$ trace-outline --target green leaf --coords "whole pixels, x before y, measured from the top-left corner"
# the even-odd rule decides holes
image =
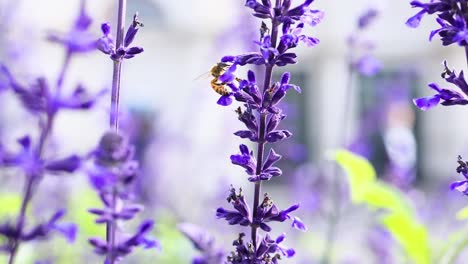
[[[8,216],[15,216],[19,213],[22,201],[20,194],[16,193],[4,193],[0,195],[0,205],[1,203],[0,210],[0,218],[4,218]]]
[[[101,208],[103,205],[96,193],[89,187],[81,189],[79,195],[74,195],[70,205],[69,213],[72,220],[79,225],[80,235],[86,237],[90,237],[94,236],[101,237],[105,236],[105,225],[100,225],[95,223],[96,216],[86,211],[90,208]]]
[[[335,154],[335,159],[338,164],[343,168],[349,177],[349,181],[350,189],[352,190],[351,195],[351,200],[355,203],[363,202],[364,197],[367,193],[368,189],[375,181],[376,177],[376,173],[373,167],[366,159],[362,157],[345,150],[338,150]]]
[[[456,219],[459,220],[464,220],[468,219],[468,206],[466,207],[465,207],[458,211],[456,215]]]
[[[406,198],[398,189],[383,182],[379,181],[375,181],[372,186],[367,189],[363,196],[363,200],[365,203],[373,208],[384,209],[388,210],[392,212],[400,212],[405,215],[413,215],[413,209],[409,206],[409,202]]]
[[[424,226],[420,224],[414,219],[403,213],[399,212],[395,212],[386,215],[381,218],[382,223],[399,243],[414,263],[423,264],[430,263],[431,257],[428,242],[427,232]]]
[[[428,237],[426,229],[417,219],[410,203],[402,192],[390,185],[377,179],[375,171],[372,165],[364,158],[354,154],[346,150],[340,150],[335,153],[334,158],[339,165],[344,169],[348,177],[351,199],[354,204],[364,204],[375,210],[385,210],[386,213],[380,218],[381,223],[393,236],[397,240],[413,263],[420,264],[426,264],[430,263],[431,258]]]

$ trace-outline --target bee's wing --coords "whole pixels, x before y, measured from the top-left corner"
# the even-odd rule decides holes
[[[204,78],[209,78],[211,75],[210,71],[208,71],[200,75],[193,79],[193,81],[194,81]]]

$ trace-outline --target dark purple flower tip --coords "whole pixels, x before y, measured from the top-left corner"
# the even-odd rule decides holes
[[[30,149],[31,145],[31,138],[28,136],[24,136],[22,137],[17,140],[20,145],[21,145],[24,150],[26,150]]]
[[[234,133],[234,135],[239,136],[241,138],[245,138],[249,139],[254,142],[259,139],[258,138],[255,133],[249,130],[242,130]]]
[[[151,231],[153,229],[154,225],[154,221],[150,219],[148,219],[141,223],[141,224],[139,228],[138,229],[137,234],[140,235],[145,235]]]
[[[286,234],[284,233],[283,233],[279,236],[278,237],[276,240],[277,245],[278,244],[282,243],[285,239],[286,238]]]
[[[276,130],[271,132],[266,136],[266,140],[271,143],[274,143],[288,138],[292,136],[292,134],[290,131],[286,130]]]
[[[143,24],[139,21],[138,17],[138,13],[134,13],[136,14],[133,17],[133,21],[131,25],[129,27],[126,33],[124,41],[124,46],[127,47],[133,42],[136,35],[140,27],[143,27]]]
[[[157,250],[161,250],[162,248],[161,244],[158,240],[154,239],[143,238],[142,240],[143,248],[146,249],[150,249],[155,248]]]
[[[66,224],[63,224],[54,226],[56,227],[54,228],[59,232],[67,239],[68,243],[72,243],[75,242],[77,236],[78,230],[78,229],[77,225],[70,223]]]
[[[141,53],[145,50],[141,47],[132,47],[126,50],[126,55],[130,55],[133,56]]]
[[[248,82],[252,84],[256,84],[256,82],[255,73],[251,70],[249,70],[247,74],[248,78]]]
[[[295,250],[291,248],[288,248],[290,249],[285,249],[287,250],[283,251],[285,256],[288,258],[290,258],[294,256],[295,254]]]
[[[292,227],[302,231],[307,231],[307,228],[300,218],[295,216],[296,217],[293,217]]]
[[[49,223],[50,224],[54,224],[59,220],[65,216],[66,212],[66,210],[64,209],[62,209],[58,211],[50,218]]]
[[[229,106],[232,102],[232,100],[231,95],[224,95],[222,96],[218,99],[217,104],[223,106]]]
[[[290,79],[290,73],[288,72],[284,72],[281,78],[281,85],[283,85],[289,83]]]
[[[101,24],[101,30],[104,35],[105,36],[109,36],[111,32],[111,28],[110,24],[106,22],[106,23]]]
[[[422,10],[415,15],[411,17],[406,21],[406,25],[410,27],[415,28],[419,26],[422,18],[426,13],[426,11],[424,10]]]
[[[236,56],[225,56],[221,58],[221,62],[234,62],[236,60]]]
[[[92,238],[88,239],[88,241],[94,248],[95,252],[100,255],[104,255],[107,254],[108,250],[108,247],[107,242],[99,238]]]
[[[48,171],[57,172],[66,172],[71,173],[78,169],[81,164],[81,158],[75,155],[71,156],[64,159],[50,162],[48,162],[45,166],[45,167]]]
[[[456,190],[466,195],[468,195],[468,181],[466,180],[462,181],[458,181],[451,184],[450,187],[451,190]]]
[[[433,95],[435,96],[425,97],[421,98],[413,99],[413,103],[420,109],[424,111],[425,111],[434,107],[438,105],[440,101],[440,96],[438,95]]]

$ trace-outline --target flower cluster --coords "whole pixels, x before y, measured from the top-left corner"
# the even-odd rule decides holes
[[[422,9],[417,14],[407,20],[406,24],[411,27],[418,27],[422,18],[426,14],[430,15],[434,14],[438,15],[436,19],[441,28],[434,30],[430,33],[430,41],[436,34],[440,37],[444,46],[450,45],[456,43],[460,46],[464,47],[466,58],[468,63],[468,30],[467,26],[468,12],[468,2],[464,0],[434,0],[429,3],[423,3],[419,1],[412,1],[410,5]],[[438,93],[432,96],[414,99],[413,101],[416,106],[422,110],[427,110],[434,107],[440,103],[445,106],[460,105],[468,105],[468,84],[465,80],[463,70],[458,73],[454,70],[450,70],[445,60],[444,63],[444,70],[440,76],[448,83],[457,86],[461,93],[452,89],[442,88],[438,85],[434,83],[429,84],[429,87]],[[451,184],[451,189],[460,191],[465,194],[468,194],[467,183],[468,177],[466,162],[463,162],[459,155],[457,172],[462,174],[466,179],[463,181],[458,181]]]
[[[234,210],[229,210],[222,207],[218,208],[216,214],[218,218],[224,219],[231,225],[247,226],[251,228],[251,242],[244,242],[243,232],[234,243],[235,249],[228,258],[228,263],[278,263],[280,256],[293,257],[294,250],[285,248],[279,245],[284,239],[285,235],[281,235],[275,240],[268,234],[264,236],[257,234],[258,228],[268,233],[273,231],[269,222],[283,222],[291,219],[293,227],[305,231],[306,227],[299,218],[290,214],[300,207],[296,204],[282,211],[274,203],[268,194],[264,194],[263,201],[260,201],[261,183],[283,174],[280,168],[274,166],[282,157],[271,148],[265,149],[267,144],[279,142],[292,136],[290,131],[278,128],[281,122],[286,117],[279,105],[288,90],[292,89],[300,93],[301,89],[297,86],[290,83],[290,73],[284,72],[278,82],[272,82],[272,74],[274,66],[283,66],[296,63],[296,54],[290,50],[302,43],[312,47],[318,44],[319,40],[302,33],[306,25],[315,26],[323,19],[324,13],[318,10],[313,10],[310,6],[313,0],[307,0],[295,7],[291,7],[291,0],[277,1],[274,5],[268,0],[258,1],[248,0],[245,5],[252,9],[254,16],[271,22],[271,29],[262,21],[260,29],[260,39],[256,41],[259,51],[235,56],[224,56],[221,61],[229,66],[219,77],[220,82],[230,88],[229,94],[224,95],[218,100],[218,104],[225,106],[232,104],[233,100],[243,104],[236,109],[239,120],[245,125],[246,129],[235,132],[236,136],[249,140],[257,145],[257,155],[246,145],[240,145],[240,153],[231,156],[231,162],[245,169],[249,181],[255,184],[254,202],[252,212],[241,191],[236,192],[235,188],[231,188],[227,201],[232,204]],[[265,66],[264,84],[260,89],[254,71],[249,70],[245,79],[236,76],[237,67],[248,65]],[[265,150],[269,150],[268,156],[264,157]]]
[[[191,241],[193,245],[202,255],[196,257],[192,260],[192,264],[219,264],[224,263],[225,255],[224,251],[216,246],[214,238],[204,230],[197,226],[192,224],[187,223],[183,223],[178,225],[178,229]]]
[[[292,227],[305,231],[306,227],[298,217],[290,215],[291,213],[299,208],[298,204],[290,206],[290,207],[284,210],[280,210],[271,199],[268,194],[265,194],[263,200],[259,206],[257,207],[255,216],[251,215],[249,207],[246,202],[241,189],[237,193],[234,188],[231,188],[230,193],[227,199],[233,206],[234,210],[227,210],[221,207],[217,209],[216,216],[219,218],[223,218],[231,225],[252,226],[256,226],[265,231],[265,232],[269,232],[273,229],[266,223],[273,222],[283,222],[287,220],[292,220]]]
[[[267,103],[272,107],[278,103],[284,96],[287,89],[297,87],[285,83],[282,85],[277,84],[270,89],[260,92],[256,84],[254,72],[250,71],[247,80],[242,81],[237,85],[234,81],[238,80],[234,74],[238,66],[244,66],[248,64],[255,65],[263,65],[271,67],[276,66],[284,66],[290,64],[295,64],[297,55],[289,50],[298,46],[301,41],[311,48],[319,43],[319,39],[302,34],[305,25],[315,26],[323,19],[324,15],[322,11],[310,9],[310,5],[314,0],[308,0],[296,7],[291,8],[291,1],[286,0],[279,6],[272,7],[270,0],[266,0],[261,3],[254,1],[246,1],[246,6],[254,9],[254,16],[264,19],[270,19],[272,22],[272,33],[263,21],[260,30],[260,40],[255,42],[258,46],[260,51],[236,56],[226,56],[221,59],[222,62],[231,64],[224,74],[221,75],[219,79],[222,83],[228,84],[232,91],[229,95],[222,96],[218,102],[221,105],[229,105],[232,101],[231,96],[235,96],[239,102],[254,103],[253,106],[265,108]],[[281,35],[278,42],[279,25],[282,25]]]
[[[457,172],[458,173],[464,176],[465,180],[461,181],[457,181],[451,184],[450,187],[452,190],[456,190],[459,191],[465,195],[468,195],[468,163],[464,161],[463,161],[461,156],[458,156],[458,161],[457,161],[459,165],[456,170]]]
[[[424,15],[427,14],[431,15],[436,14],[437,16],[436,21],[441,26],[439,29],[433,30],[430,34],[430,41],[436,34],[440,37],[444,46],[450,45],[456,43],[461,46],[468,46],[468,32],[467,25],[468,3],[463,0],[434,0],[428,3],[423,3],[420,1],[411,1],[411,6],[422,9],[417,14],[407,20],[406,24],[413,28],[418,27]]]
[[[436,106],[440,103],[445,106],[458,105],[464,105],[468,104],[468,85],[464,77],[463,70],[458,73],[454,70],[450,70],[448,67],[446,62],[443,63],[445,68],[441,76],[445,81],[454,85],[460,89],[462,93],[452,90],[453,89],[442,88],[435,83],[427,85],[438,93],[432,96],[414,99],[415,105],[422,110],[427,110]]]
[[[0,235],[6,238],[6,245],[0,245],[1,250],[9,253],[9,264],[14,263],[16,254],[21,244],[28,241],[48,239],[54,233],[62,234],[71,243],[76,237],[77,229],[75,225],[70,223],[62,223],[66,210],[61,208],[47,220],[37,222],[33,227],[29,227],[30,221],[27,217],[27,211],[34,195],[43,178],[47,175],[62,175],[72,173],[80,168],[83,158],[74,154],[63,157],[59,157],[48,149],[48,140],[51,136],[57,114],[66,110],[88,110],[93,106],[105,91],[92,95],[79,83],[71,94],[64,94],[62,86],[71,58],[78,53],[82,53],[94,50],[96,41],[92,41],[84,36],[90,36],[87,30],[92,21],[85,11],[85,2],[82,0],[79,14],[69,33],[65,35],[51,34],[49,40],[61,44],[66,50],[65,60],[57,79],[55,83],[49,81],[43,77],[36,78],[32,83],[25,83],[21,81],[4,65],[0,63],[0,77],[3,81],[4,89],[13,93],[21,104],[23,108],[37,119],[38,125],[38,138],[26,135],[18,139],[19,147],[18,151],[11,151],[4,144],[0,143],[0,168],[16,168],[23,172],[26,178],[20,211],[16,221],[8,220],[0,225]]]
[[[97,46],[100,51],[106,54],[110,55],[111,59],[114,60],[130,59],[144,51],[143,47],[134,46],[130,47],[134,40],[138,32],[140,27],[143,27],[143,23],[140,22],[138,18],[138,13],[136,13],[133,18],[133,22],[129,27],[125,35],[123,43],[123,47],[116,47],[116,45],[112,35],[111,34],[111,27],[109,23],[102,23],[101,28],[103,35],[97,42]]]
[[[89,212],[97,216],[96,223],[115,224],[118,220],[127,221],[133,219],[143,208],[141,205],[124,203],[132,198],[129,187],[135,180],[138,173],[139,166],[137,161],[133,159],[134,153],[134,147],[128,144],[128,140],[123,136],[115,132],[107,132],[102,137],[97,148],[93,153],[95,167],[89,171],[90,180],[93,186],[98,192],[101,199],[104,205],[103,209],[89,209]],[[92,238],[88,241],[94,246],[96,254],[105,255],[111,255],[117,261],[131,252],[134,247],[141,246],[148,248],[159,248],[159,243],[155,240],[147,237],[148,233],[152,230],[154,224],[152,220],[145,220],[134,235],[119,234],[114,241],[105,241],[98,238]]]
[[[236,248],[236,252],[232,252],[227,258],[229,263],[242,264],[254,263],[277,264],[281,260],[281,256],[291,257],[295,255],[295,251],[291,248],[287,248],[280,245],[285,239],[285,234],[282,234],[275,239],[272,239],[268,234],[264,237],[256,248],[253,248],[252,243],[246,243],[243,238],[245,237],[245,233],[240,233],[237,239],[233,241],[233,244]],[[252,262],[253,259],[256,262]]]
[[[368,29],[372,24],[378,16],[378,12],[375,8],[370,8],[359,17],[356,30],[350,35],[348,39],[349,53],[348,57],[351,68],[356,71],[365,76],[373,76],[379,72],[380,72],[383,66],[381,61],[375,58],[371,53],[374,48],[374,44],[367,40],[362,38],[361,33]],[[357,57],[356,54],[361,54]]]
[[[86,12],[85,7],[85,2],[86,1],[82,0],[79,15],[70,31],[66,33],[52,32],[48,36],[49,41],[57,43],[62,45],[66,47],[67,53],[76,53],[93,51],[97,48],[97,43],[94,35],[91,34],[88,30],[92,23],[92,20]]]

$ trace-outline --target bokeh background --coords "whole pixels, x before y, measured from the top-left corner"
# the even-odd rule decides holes
[[[413,97],[431,94],[426,83],[438,81],[446,58],[455,69],[466,69],[465,56],[459,46],[442,47],[438,40],[428,41],[429,32],[437,26],[433,19],[425,19],[418,30],[407,27],[404,21],[415,13],[408,1],[316,0],[315,7],[326,12],[325,20],[309,33],[321,40],[321,44],[313,49],[299,48],[299,64],[285,68],[293,75],[293,82],[301,86],[303,94],[288,96],[285,105],[288,116],[285,126],[292,129],[294,138],[281,144],[283,178],[266,184],[266,190],[274,194],[274,199],[283,207],[298,200],[303,206],[299,214],[309,227],[308,233],[299,234],[293,230],[288,230],[288,245],[294,246],[299,254],[294,258],[283,263],[318,263],[325,249],[329,210],[333,210],[333,196],[327,151],[340,147],[343,134],[350,148],[368,157],[381,178],[404,190],[418,210],[420,219],[429,227],[434,249],[441,245],[438,240],[462,228],[463,222],[455,220],[455,212],[463,206],[464,199],[459,193],[449,192],[448,185],[458,177],[455,171],[457,156],[467,152],[466,122],[463,107],[439,107],[423,113],[412,104]],[[246,194],[251,193],[243,171],[229,164],[229,155],[235,153],[240,141],[231,134],[241,128],[234,112],[235,106],[223,107],[216,104],[217,96],[209,86],[210,79],[202,77],[223,55],[252,51],[259,25],[240,0],[185,0],[179,1],[133,0],[128,2],[127,22],[137,10],[144,26],[135,42],[146,49],[144,54],[124,63],[121,95],[123,127],[134,139],[144,170],[139,181],[137,196],[147,207],[145,215],[155,218],[157,225],[155,236],[161,239],[164,249],[160,252],[140,252],[126,263],[188,263],[195,253],[190,243],[176,229],[177,223],[186,222],[197,224],[215,236],[219,245],[229,250],[237,230],[214,218],[216,207],[226,206],[225,198],[230,185],[243,186]],[[36,76],[56,77],[64,55],[63,49],[46,41],[46,33],[53,31],[68,31],[79,8],[79,0],[0,0],[0,60],[25,80],[31,80]],[[82,231],[76,244],[69,246],[59,240],[25,246],[20,253],[21,263],[34,263],[37,259],[54,260],[58,263],[98,263],[85,239],[92,234],[103,234],[103,228],[94,226],[92,217],[85,210],[99,201],[89,186],[86,175],[79,174],[64,178],[50,178],[44,182],[34,200],[31,215],[40,218],[50,208],[68,207],[71,219],[79,222]],[[340,198],[343,213],[338,224],[333,263],[388,263],[378,259],[379,245],[390,251],[389,263],[403,263],[401,249],[386,232],[378,228],[373,213],[363,207],[350,204],[347,198],[346,178],[343,174]],[[94,147],[107,127],[109,100],[107,96],[92,112],[60,115],[52,142],[68,153],[86,153]],[[371,7],[379,10],[378,19],[362,36],[375,44],[372,54],[383,63],[383,70],[373,76],[354,75],[352,93],[347,96],[349,46],[347,40],[355,29],[358,16]],[[70,77],[65,86],[72,90],[78,82],[95,91],[111,87],[112,63],[98,51],[81,56],[72,62]],[[4,93],[0,97],[0,137],[3,143],[14,145],[15,140],[34,128],[33,117],[23,111],[13,96]],[[24,178],[13,171],[2,171],[0,178],[0,218],[14,216]],[[100,35],[100,22],[110,21],[114,25],[117,1],[88,0],[87,9],[94,21],[92,27],[97,39]],[[352,104],[349,112],[343,116],[346,99]]]

